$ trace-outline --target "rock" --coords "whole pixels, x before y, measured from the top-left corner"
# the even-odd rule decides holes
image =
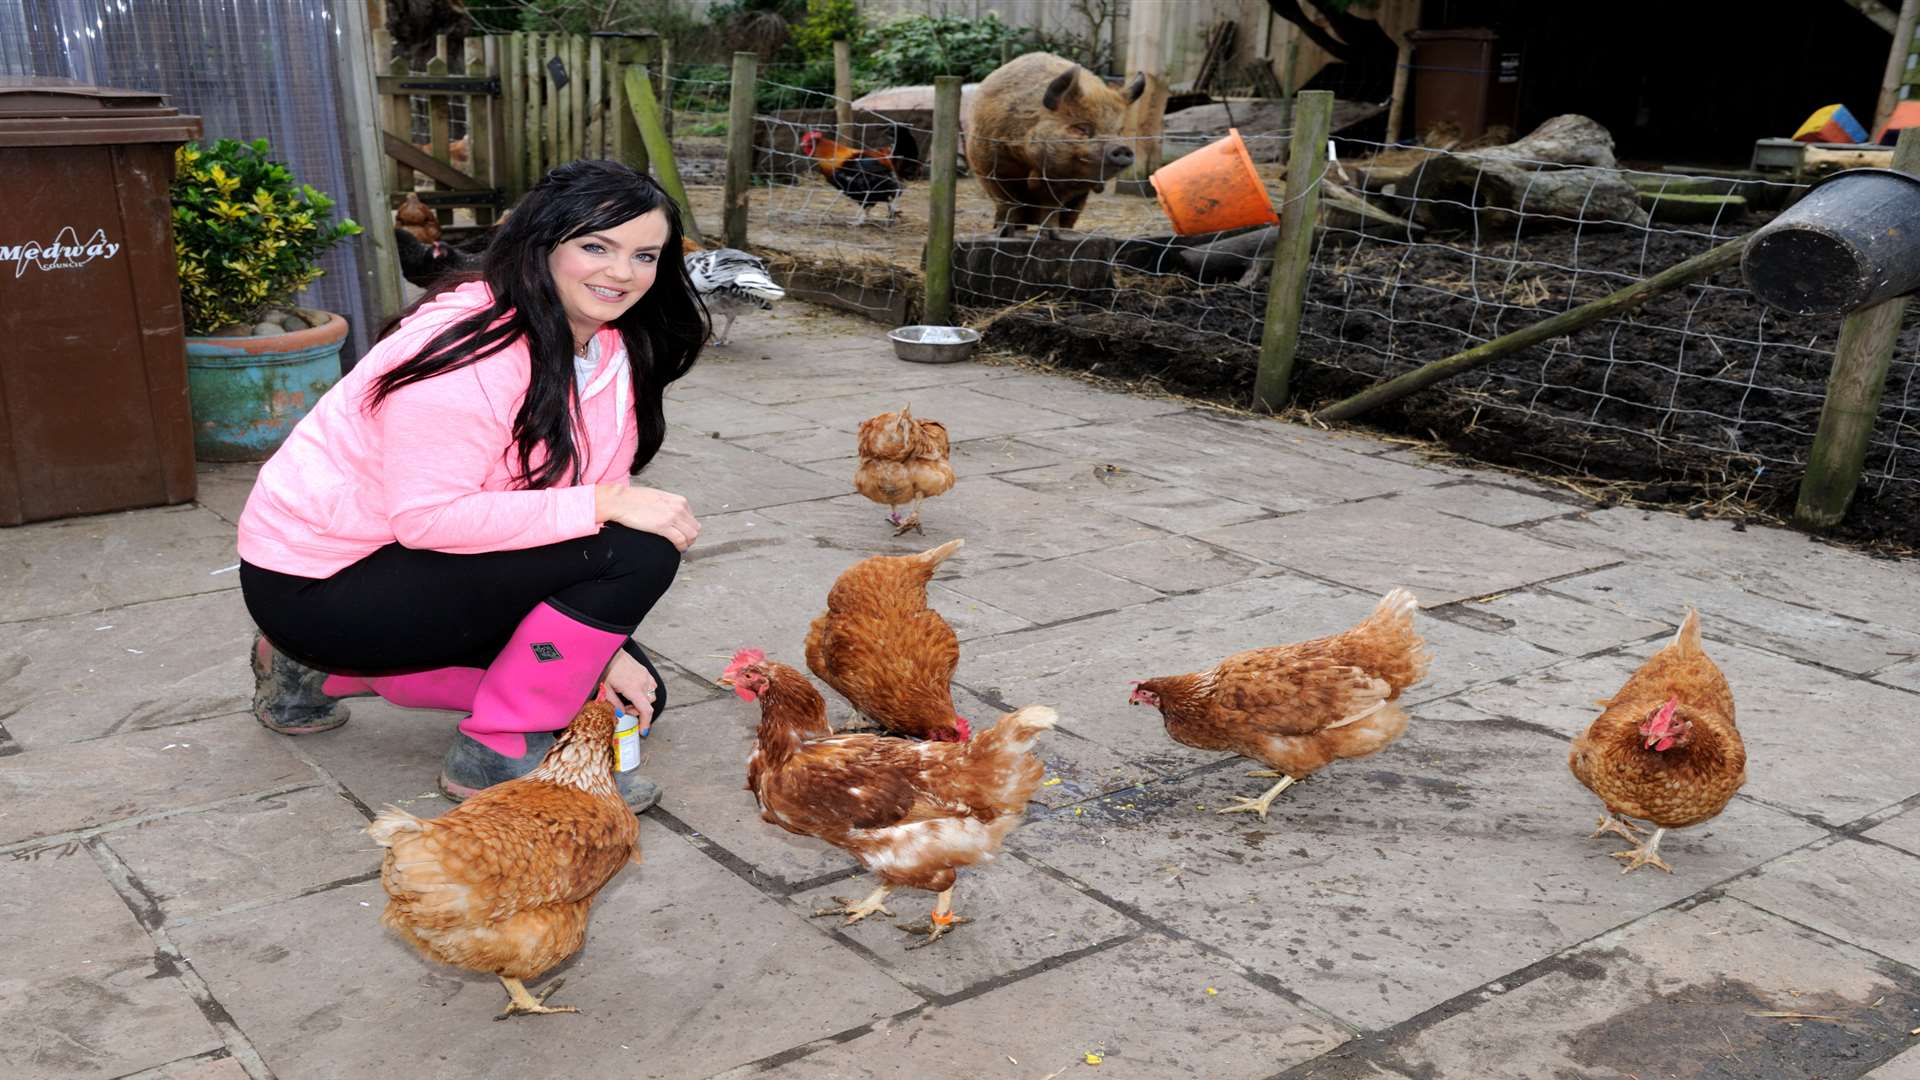
[[[1601,126],[1588,118],[1571,114],[1553,118],[1522,139],[1503,146],[1434,156],[1407,183],[1418,185],[1411,211],[1416,221],[1439,228],[1459,228],[1472,224],[1476,212],[1482,228],[1512,230],[1518,216],[1527,227],[1539,228],[1585,224],[1647,224],[1648,217],[1634,185],[1614,165],[1612,136]]]
[[[251,327],[251,336],[268,336],[283,335],[287,332],[284,327],[271,321],[263,321]]]
[[[220,328],[207,336],[216,337],[239,337],[252,336],[254,332],[252,325],[241,323],[234,323]]]
[[[300,308],[295,310],[303,319],[306,326],[311,327],[317,327],[325,324],[333,318],[330,313],[321,310]]]

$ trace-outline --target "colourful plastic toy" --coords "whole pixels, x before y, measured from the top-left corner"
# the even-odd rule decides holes
[[[1815,111],[1799,128],[1792,137],[1796,141],[1849,144],[1865,143],[1868,137],[1865,127],[1858,122],[1844,104],[1833,104]]]

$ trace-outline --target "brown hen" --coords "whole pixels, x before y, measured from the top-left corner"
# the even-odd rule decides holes
[[[365,830],[387,851],[382,867],[382,883],[390,899],[380,920],[428,957],[448,965],[499,976],[511,997],[502,1016],[578,1011],[543,1004],[564,980],[556,980],[535,997],[523,985],[577,952],[584,942],[591,902],[628,860],[639,862],[637,819],[621,798],[614,776],[614,706],[596,700],[582,710],[529,774],[485,789],[437,819],[422,819],[390,807]]]
[[[1030,706],[1008,715],[967,743],[913,742],[871,734],[825,734],[825,700],[803,673],[787,665],[766,661],[756,650],[742,650],[720,680],[745,701],[759,701],[762,713],[748,779],[766,821],[799,835],[815,837],[853,854],[880,881],[874,892],[857,904],[836,896],[839,907],[817,911],[815,915],[846,915],[848,925],[877,911],[892,916],[883,903],[892,890],[907,886],[940,894],[927,924],[903,929],[928,935],[927,945],[964,920],[950,911],[958,868],[992,860],[1045,774],[1040,759],[1028,752],[1039,734],[1055,725],[1056,713],[1045,706]]]
[[[842,573],[829,591],[827,611],[812,622],[804,645],[808,667],[849,702],[866,719],[892,733],[925,739],[964,741],[971,734],[968,721],[956,714],[950,685],[960,657],[957,636],[941,616],[927,606],[927,586],[939,564],[964,543],[957,538],[928,551],[908,556],[876,556],[861,561]]]
[[[395,212],[395,226],[411,234],[422,243],[431,246],[438,244],[441,238],[441,227],[435,212],[421,201],[416,193],[409,192],[404,202]]]
[[[1572,745],[1568,764],[1576,779],[1603,800],[1607,810],[1592,836],[1616,833],[1639,846],[1612,855],[1625,861],[1624,873],[1650,864],[1670,873],[1673,869],[1656,854],[1664,831],[1700,824],[1718,815],[1744,783],[1746,753],[1736,725],[1733,695],[1721,671],[1704,651],[1697,612],[1691,610],[1673,639],[1645,662],[1611,698],[1601,702],[1604,711]],[[1651,821],[1657,828],[1642,842],[1625,817]]]
[[[921,500],[945,493],[953,487],[956,477],[949,462],[950,442],[946,427],[937,421],[913,419],[909,405],[898,412],[881,413],[862,422],[859,433],[858,451],[861,459],[853,480],[857,490],[872,501],[890,506],[889,522],[895,526],[895,536],[910,531],[924,534],[919,517]],[[913,509],[908,519],[900,519],[897,507],[911,502]]]
[[[1230,751],[1262,762],[1271,768],[1250,775],[1280,779],[1259,798],[1247,799],[1218,813],[1256,812],[1263,820],[1277,795],[1334,760],[1367,756],[1386,746],[1403,733],[1409,717],[1392,702],[1426,675],[1430,658],[1412,620],[1418,604],[1412,593],[1398,588],[1384,597],[1365,620],[1341,634],[1306,642],[1247,651],[1230,656],[1206,672],[1141,680],[1129,701],[1160,709],[1167,732],[1175,741],[1201,749]]]

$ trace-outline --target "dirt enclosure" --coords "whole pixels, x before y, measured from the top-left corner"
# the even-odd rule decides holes
[[[1438,442],[1478,460],[1569,479],[1602,499],[1678,505],[1708,517],[1788,517],[1822,404],[1839,318],[1780,316],[1746,293],[1736,267],[1700,284],[1653,299],[1636,312],[1516,354],[1367,415],[1365,425]],[[1330,230],[1318,238],[1294,383],[1298,404],[1310,409],[1642,279],[1719,242],[1696,231],[1588,228],[1475,241],[1470,234],[1426,235],[1420,243]],[[969,324],[986,328],[986,342],[1058,366],[1242,407],[1248,407],[1267,293],[1264,279],[1250,289],[1120,271],[1111,290],[965,313]],[[889,228],[847,228],[853,207],[821,184],[822,194],[776,193],[754,211],[751,242],[779,262],[918,295],[925,201],[916,190],[902,200],[903,221]],[[1837,535],[1890,553],[1920,549],[1920,318],[1910,317],[1899,342],[1860,491]],[[1108,196],[1089,209],[1090,225],[1125,237],[1166,231],[1153,200]],[[991,215],[975,184],[962,178],[958,232],[985,231]]]

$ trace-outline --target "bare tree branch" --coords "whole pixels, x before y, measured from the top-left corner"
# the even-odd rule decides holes
[[[1842,0],[1847,4],[1875,23],[1874,24],[1890,34],[1896,31],[1896,15],[1876,0]]]

